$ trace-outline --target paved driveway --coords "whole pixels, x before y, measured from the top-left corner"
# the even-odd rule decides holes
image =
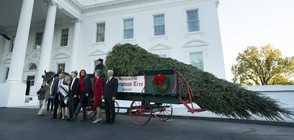
[[[157,121],[154,117],[146,126],[137,126],[133,124],[128,115],[117,115],[117,119],[114,125],[100,124],[93,124],[89,121],[85,122],[75,121],[77,122],[68,122],[60,120],[50,120],[51,115],[40,117],[35,115],[37,111],[36,109],[6,108],[0,108],[0,140],[66,140],[108,140],[112,139],[117,140],[184,140],[188,139],[205,140],[294,140],[294,129],[293,125],[284,126],[280,125],[272,125],[234,122],[230,121],[189,119],[177,118],[167,122],[163,122]]]

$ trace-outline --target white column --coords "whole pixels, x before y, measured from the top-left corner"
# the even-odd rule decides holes
[[[51,58],[52,50],[53,39],[55,22],[56,16],[57,5],[53,3],[54,4],[50,3],[48,9],[46,21],[45,28],[42,45],[41,47],[42,49],[40,61],[38,71],[37,79],[36,84],[41,84],[42,82],[42,78],[40,77],[44,74],[44,70],[45,70],[49,71],[50,69]]]
[[[20,16],[18,24],[17,32],[15,40],[15,44],[12,55],[10,66],[9,74],[8,78],[7,83],[22,83],[22,77],[24,65],[28,39],[31,21],[32,14],[34,2],[34,0],[23,0]]]
[[[72,71],[77,70],[78,58],[78,50],[79,46],[80,30],[80,22],[82,21],[78,20],[75,20],[74,30],[73,43],[72,49],[71,52],[71,59],[70,70]]]

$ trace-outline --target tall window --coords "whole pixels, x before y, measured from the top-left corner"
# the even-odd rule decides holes
[[[159,14],[161,15],[154,15],[154,35],[157,36],[161,35],[165,35],[165,23],[164,14]]]
[[[97,27],[96,42],[104,42],[105,40],[105,23],[103,22],[104,23],[99,23],[98,22]]]
[[[35,45],[35,49],[39,49],[42,43],[43,33],[37,33],[36,36]]]
[[[35,76],[27,76],[27,80],[28,82],[29,80],[30,86],[34,86],[34,84]]]
[[[190,61],[191,65],[192,65],[198,68],[199,69],[203,70],[203,56],[202,52],[192,52],[194,53],[190,53]]]
[[[12,52],[14,47],[15,41],[16,36],[14,36],[16,35],[12,36],[11,43],[9,50],[11,52]]]
[[[133,33],[134,35],[133,30],[134,32],[133,25],[133,18],[129,18],[131,19],[124,19],[124,39],[132,39],[133,37]]]
[[[61,72],[59,71],[64,72],[65,70],[65,63],[59,63],[57,68],[57,72]]]
[[[61,46],[67,46],[68,42],[68,37],[69,29],[62,29],[61,36]]]
[[[191,32],[200,31],[199,18],[198,14],[198,10],[188,10],[187,13],[187,22],[188,32]]]

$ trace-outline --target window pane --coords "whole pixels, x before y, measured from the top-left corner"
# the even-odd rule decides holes
[[[69,29],[62,29],[61,38],[61,46],[67,46],[68,40],[68,35]]]
[[[154,18],[154,24],[155,26],[160,25],[164,25],[164,15],[155,15]]]
[[[57,72],[64,72],[65,70],[65,63],[60,63],[59,65],[58,63]]]
[[[131,30],[125,30],[124,33],[124,39],[129,39],[133,38],[133,29],[129,29]]]
[[[198,14],[198,10],[189,10],[191,11],[187,11],[187,18],[188,32],[200,31],[199,18]]]
[[[155,33],[155,35],[165,35],[165,26],[163,25],[159,25],[161,26],[156,26],[154,27]]]
[[[43,33],[37,33],[36,35],[35,48],[35,49],[39,49],[40,48],[42,43]]]
[[[133,29],[133,19],[125,19],[124,22],[124,29]]]
[[[133,38],[133,19],[125,19],[124,22],[124,39],[129,39]]]
[[[97,29],[96,42],[104,42],[105,40],[105,23],[98,23],[97,25]]]
[[[154,18],[154,34],[155,36],[160,35],[165,35],[165,26],[164,15],[155,15]]]
[[[196,52],[194,53],[190,53],[190,61],[191,65],[192,65],[198,68],[199,69],[203,70],[203,56],[202,52]]]

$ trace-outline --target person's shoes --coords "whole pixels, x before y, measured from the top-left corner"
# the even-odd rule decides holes
[[[56,119],[56,117],[51,117],[51,119]]]
[[[115,121],[110,121],[109,125],[110,124],[111,126],[114,122]]]
[[[102,119],[100,117],[100,119],[92,121],[92,123],[99,123]]]
[[[104,124],[109,124],[111,122],[109,121],[105,121]]]

